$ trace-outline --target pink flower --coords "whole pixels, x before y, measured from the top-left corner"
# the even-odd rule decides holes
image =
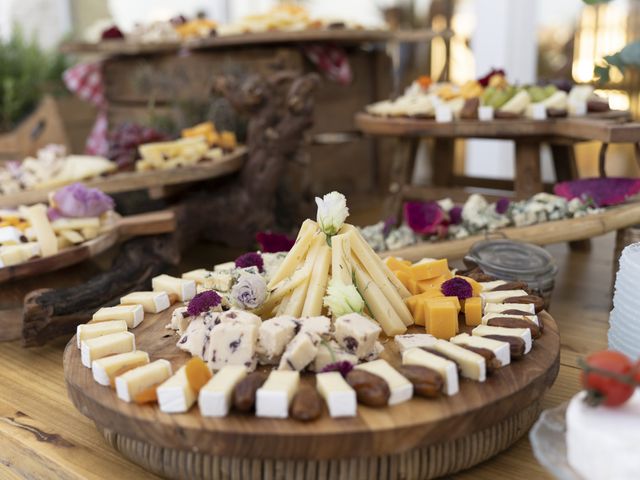
[[[295,239],[291,238],[284,234],[269,232],[260,232],[256,235],[256,239],[260,246],[260,250],[265,253],[273,253],[289,251],[293,246],[295,242]]]
[[[616,205],[624,202],[630,197],[640,192],[640,179],[626,178],[590,178],[588,179],[581,179],[563,182],[556,184],[554,188],[554,193],[569,200],[574,198],[578,198],[584,201],[592,200],[597,207],[602,207]]]
[[[414,232],[425,235],[437,234],[441,232],[441,226],[446,226],[447,220],[445,214],[436,202],[415,202],[406,202],[404,206],[404,213],[405,221]]]
[[[96,217],[114,208],[115,204],[112,198],[101,191],[93,188],[88,188],[84,185],[80,183],[76,183],[63,187],[54,193],[52,205],[59,211],[62,216],[69,217]]]

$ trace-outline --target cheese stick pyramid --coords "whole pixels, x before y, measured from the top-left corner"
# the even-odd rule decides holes
[[[294,245],[268,284],[269,298],[253,312],[265,318],[277,315],[290,315],[294,317],[312,317],[326,314],[327,310],[323,303],[330,280],[336,280],[345,285],[354,284],[365,302],[365,313],[378,323],[388,336],[404,333],[407,326],[413,324],[413,318],[403,299],[410,296],[410,293],[366,242],[356,227],[345,223],[338,233],[328,239],[315,221],[308,219],[303,222]]]

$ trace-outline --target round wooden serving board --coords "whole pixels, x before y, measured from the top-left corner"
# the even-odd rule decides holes
[[[322,478],[322,468],[338,465],[350,472],[373,472],[383,468],[393,479],[405,467],[420,473],[421,478],[449,474],[479,463],[508,447],[526,432],[540,413],[540,399],[554,381],[558,373],[560,344],[557,326],[549,313],[543,312],[540,317],[546,327],[543,336],[534,343],[533,350],[521,360],[501,369],[482,383],[461,379],[460,394],[430,400],[417,397],[399,405],[377,409],[358,405],[358,417],[350,419],[332,419],[326,411],[318,421],[301,423],[291,419],[267,419],[235,413],[223,418],[204,418],[195,405],[187,414],[164,414],[156,406],[140,406],[120,401],[113,390],[95,383],[90,370],[82,366],[75,338],[70,341],[64,353],[64,370],[69,396],[79,410],[93,420],[112,445],[134,461],[157,473],[174,478],[217,478],[230,468],[257,473],[255,479],[266,468],[293,468],[302,465],[306,468],[321,468],[312,478]],[[138,349],[149,352],[152,360],[162,358],[170,360],[175,371],[190,358],[176,347],[177,335],[164,327],[169,323],[172,309],[157,315],[146,315],[144,322],[134,330]],[[401,362],[394,341],[387,340],[382,357],[394,364]],[[241,474],[225,478],[254,478],[253,474],[245,476]],[[305,375],[303,381],[313,382],[313,375]]]

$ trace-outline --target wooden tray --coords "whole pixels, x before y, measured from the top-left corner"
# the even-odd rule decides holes
[[[382,257],[395,256],[416,262],[425,257],[438,258],[460,258],[464,256],[475,242],[489,238],[502,237],[542,245],[588,239],[614,231],[626,228],[640,223],[640,201],[626,205],[608,208],[605,212],[577,218],[545,222],[529,226],[505,228],[489,233],[474,235],[466,238],[431,242],[423,242],[400,249],[391,250],[379,253]]]
[[[137,172],[124,172],[93,179],[82,181],[86,186],[99,189],[106,193],[118,193],[200,181],[219,177],[233,173],[240,170],[246,158],[247,147],[240,147],[219,160],[203,162],[193,166],[164,170]],[[50,191],[55,191],[58,187],[39,190],[28,190],[10,195],[0,195],[0,208],[42,202],[46,202]]]
[[[89,370],[81,365],[80,354],[73,338],[66,348],[63,359],[66,385],[72,402],[82,413],[91,419],[114,447],[130,459],[161,475],[173,478],[261,478],[269,478],[269,471],[277,478],[405,478],[432,478],[468,468],[502,451],[523,435],[536,419],[540,409],[540,400],[558,374],[560,344],[557,326],[549,313],[543,312],[540,316],[546,331],[524,359],[502,369],[483,383],[462,380],[459,395],[433,400],[417,398],[396,406],[379,409],[358,406],[358,417],[351,419],[331,419],[326,412],[318,421],[305,424],[290,420],[263,419],[235,413],[220,419],[202,417],[196,405],[188,414],[172,415],[161,413],[156,406],[135,406],[120,401],[112,391],[95,383]],[[190,357],[175,347],[177,336],[165,328],[172,314],[168,311],[155,316],[147,315],[144,322],[134,331],[138,348],[149,352],[152,359],[165,358],[177,369]],[[382,357],[397,365],[400,359],[394,341],[387,341]],[[303,381],[312,381],[306,375]]]
[[[0,283],[8,281],[42,274],[58,270],[81,262],[97,255],[112,247],[120,238],[127,237],[149,235],[172,232],[175,228],[175,217],[173,211],[166,210],[162,211],[123,217],[118,217],[112,229],[91,240],[70,248],[65,249],[52,256],[38,258],[16,265],[0,268]]]

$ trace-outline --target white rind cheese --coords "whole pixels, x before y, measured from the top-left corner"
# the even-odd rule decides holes
[[[231,406],[231,397],[236,386],[247,374],[246,368],[242,366],[229,365],[224,367],[200,390],[198,402],[201,414],[204,416],[217,417],[222,417],[227,415]]]
[[[346,351],[355,355],[360,359],[364,359],[374,351],[375,345],[382,330],[380,326],[366,317],[357,313],[351,313],[337,318],[335,322],[335,336],[336,340]]]
[[[81,348],[82,341],[107,335],[127,331],[127,322],[120,320],[116,320],[112,321],[108,321],[91,324],[82,324],[77,326],[76,338],[77,342],[77,347]]]
[[[325,373],[320,373],[316,375],[316,383],[318,391],[325,400],[329,410],[331,417],[352,417],[356,415],[357,409],[356,391],[347,383],[339,372],[327,372]]]
[[[528,354],[532,347],[532,343],[531,330],[527,328],[511,328],[497,327],[485,325],[479,325],[472,330],[472,335],[477,336],[497,335],[506,336],[510,336],[522,338],[525,343],[525,349],[524,354]]]
[[[419,348],[413,348],[406,351],[402,354],[402,363],[405,365],[415,365],[427,367],[439,373],[444,378],[444,393],[449,396],[457,394],[459,390],[459,381],[457,368],[456,364],[452,361],[433,354]]]
[[[479,336],[472,336],[466,333],[462,333],[450,339],[451,343],[458,345],[465,345],[476,348],[481,348],[489,350],[493,352],[497,360],[500,362],[501,366],[505,366],[510,364],[510,348],[509,343],[483,337]]]
[[[165,292],[140,291],[131,293],[121,298],[120,301],[122,305],[142,305],[144,312],[151,313],[159,313],[169,308],[171,304],[168,294]]]
[[[160,359],[146,365],[136,368],[116,377],[115,382],[117,396],[122,400],[131,403],[137,394],[153,386],[161,383],[168,379],[172,374],[172,370],[170,362],[164,359]]]
[[[413,392],[413,384],[392,367],[387,361],[381,359],[361,364],[354,368],[363,370],[383,378],[387,383],[391,392],[388,404],[393,405],[404,402],[412,398]]]
[[[506,300],[510,298],[526,296],[529,294],[523,290],[504,290],[502,291],[497,291],[481,292],[480,295],[484,303],[502,303]]]
[[[408,350],[412,348],[427,347],[433,347],[437,340],[435,337],[429,334],[407,334],[403,335],[398,335],[393,338],[398,347],[401,354]]]
[[[92,322],[100,322],[114,320],[123,320],[127,322],[127,325],[129,329],[135,328],[144,320],[144,310],[142,305],[138,304],[133,304],[131,305],[122,305],[111,307],[105,307],[101,308],[93,314]]]
[[[460,366],[460,374],[464,377],[483,383],[486,379],[486,362],[483,356],[444,340],[438,340],[434,347],[437,351],[445,355]]]
[[[482,324],[487,324],[490,319],[497,318],[505,318],[522,319],[527,320],[533,323],[539,327],[539,321],[537,315],[525,315],[505,314],[494,312],[490,312],[485,314],[482,318]]]
[[[117,354],[135,351],[135,335],[129,332],[120,332],[93,338],[81,342],[81,355],[82,363],[86,368],[91,368],[93,361],[98,359]]]
[[[152,289],[156,292],[164,292],[177,295],[178,299],[183,302],[191,300],[196,295],[196,281],[174,277],[165,274],[154,277],[152,280]]]
[[[257,390],[256,399],[256,414],[258,417],[281,418],[288,418],[289,406],[292,399],[299,387],[300,379],[300,374],[296,371],[272,371],[263,386]]]
[[[34,242],[29,242],[18,245],[0,246],[0,268],[14,265],[28,261],[32,258],[40,255],[41,253],[39,244]]]
[[[531,303],[525,304],[503,303],[487,303],[484,307],[484,313],[498,313],[503,312],[509,310],[519,310],[524,312],[528,312],[533,315],[535,314],[535,305]]]
[[[197,285],[204,285],[207,278],[211,276],[213,272],[205,269],[196,269],[182,274],[181,277],[183,279],[195,281]]]
[[[496,281],[482,282],[478,282],[484,292],[491,291],[503,285],[507,284],[507,282],[503,280],[494,280]]]
[[[158,387],[157,392],[158,402],[160,410],[166,413],[182,413],[187,412],[196,401],[196,393],[190,386],[186,373],[186,366],[182,366],[176,373],[165,381]]]
[[[112,381],[120,372],[148,364],[149,362],[149,356],[147,352],[136,350],[138,351],[124,353],[111,356],[92,361],[92,372],[94,380],[101,385],[107,386],[111,385]]]

